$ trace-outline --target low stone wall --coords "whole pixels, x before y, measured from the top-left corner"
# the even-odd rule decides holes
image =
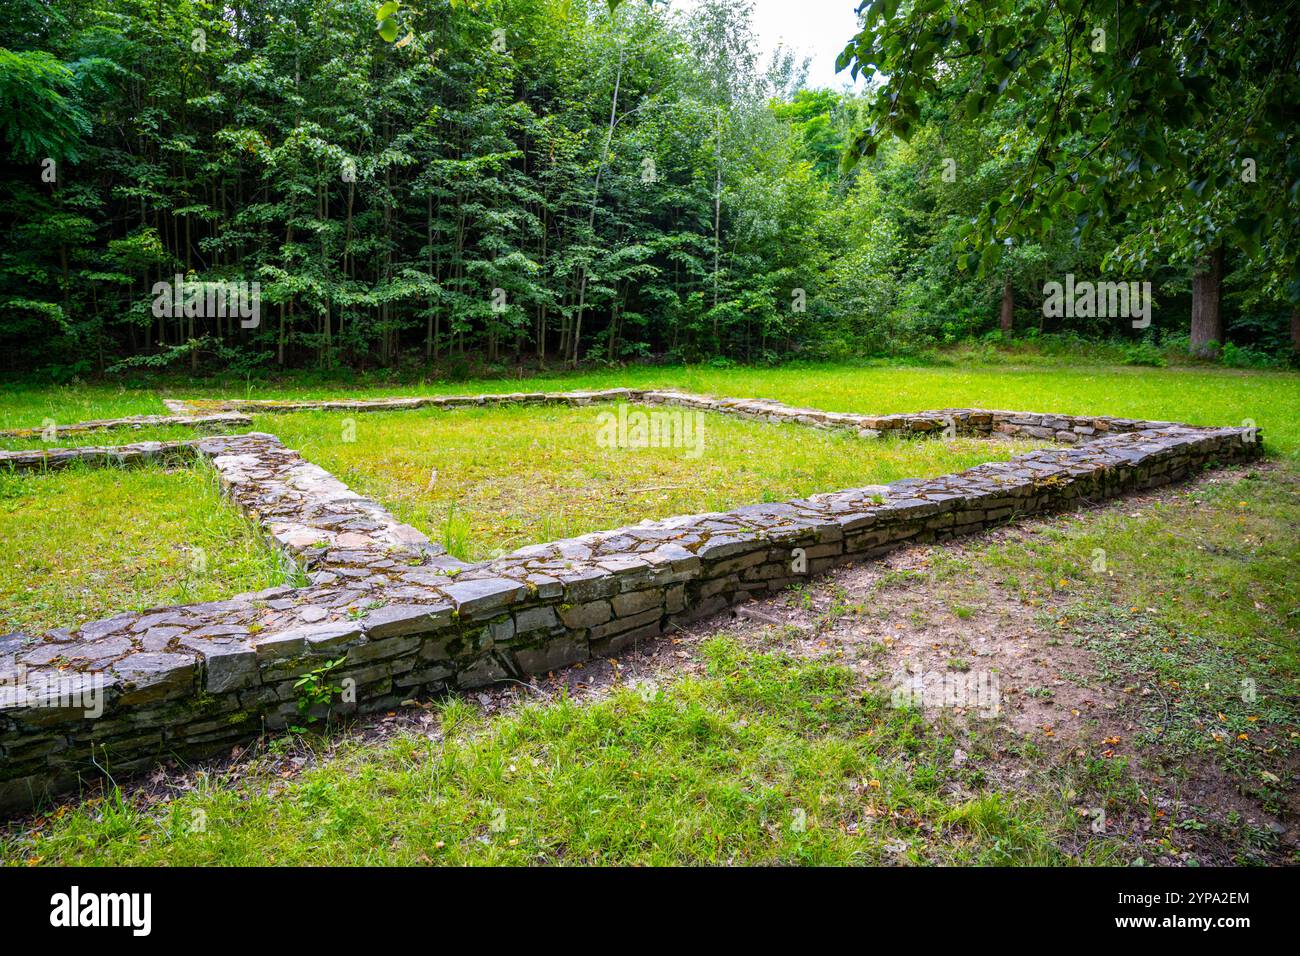
[[[78,463],[90,466],[127,466],[160,461],[192,461],[196,456],[199,439],[164,442],[153,441],[114,446],[57,447],[15,451],[0,451],[0,471],[37,472],[59,470]]]
[[[265,434],[212,438],[184,446],[212,461],[226,490],[311,577],[309,587],[279,588],[220,601],[125,614],[40,636],[15,634],[0,638],[0,807],[23,807],[104,771],[119,776],[148,768],[171,753],[192,758],[228,751],[232,745],[299,719],[297,679],[332,663],[325,682],[345,692],[334,714],[390,709],[406,699],[543,672],[653,638],[670,626],[785,587],[842,561],[871,558],[903,543],[940,540],[1031,514],[1176,481],[1211,464],[1255,456],[1261,447],[1255,432],[1113,419],[962,410],[878,417],[819,412],[757,400],[719,400],[665,393],[617,391],[615,398],[677,404],[820,427],[917,433],[950,427],[973,434],[1028,434],[1069,443],[954,474],[653,522],[525,548],[489,562],[467,565]]]
[[[380,587],[387,582],[378,574],[399,566],[417,564],[446,568],[462,568],[467,565],[447,555],[445,549],[411,526],[399,522],[381,505],[356,493],[324,469],[301,458],[298,452],[285,448],[275,435],[251,433],[241,436],[217,437],[196,442],[195,450],[213,463],[225,493],[261,526],[270,539],[308,573],[314,584],[331,584],[341,579],[354,580],[364,588]]]
[[[794,407],[769,399],[716,398],[669,390],[615,388],[603,390],[556,392],[527,392],[454,396],[429,396],[350,400],[229,400],[202,402],[167,400],[167,406],[179,415],[190,413],[196,415],[250,412],[269,414],[308,411],[394,411],[424,408],[453,410],[458,408],[509,405],[583,405],[615,401],[681,407],[780,424],[798,424],[817,428],[851,430],[866,438],[888,434],[923,435],[953,427],[957,434],[987,436],[995,432],[1069,442],[1087,441],[1101,434],[1170,426],[1178,423],[1101,417],[1090,417],[972,409],[953,409],[875,416]]]
[[[589,405],[597,402],[638,400],[644,391],[622,388],[552,392],[525,392],[467,395],[442,395],[343,400],[270,400],[238,399],[207,401],[165,399],[166,406],[177,415],[201,416],[210,414],[233,413],[273,414],[306,411],[342,411],[357,412],[410,410],[423,408],[446,409],[508,405]]]
[[[246,415],[234,412],[219,412],[210,414],[186,414],[139,416],[112,419],[92,420],[68,424],[6,430],[0,431],[0,438],[30,438],[43,437],[52,432],[56,437],[102,431],[131,429],[136,430],[152,427],[178,426],[214,430],[252,425],[252,420]]]

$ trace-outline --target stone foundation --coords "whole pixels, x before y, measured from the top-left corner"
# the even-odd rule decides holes
[[[167,416],[137,416],[125,418],[87,421],[63,425],[52,425],[48,428],[29,428],[0,431],[0,438],[38,438],[51,433],[56,437],[101,431],[155,427],[177,426],[209,430],[252,425],[251,419],[246,415],[234,412],[220,412],[209,414],[179,414]]]
[[[174,754],[194,759],[229,751],[232,745],[299,720],[297,680],[333,662],[325,682],[346,691],[333,715],[390,709],[408,699],[547,671],[657,637],[673,623],[711,615],[733,604],[775,592],[843,561],[873,558],[903,543],[940,541],[1014,519],[1177,481],[1214,464],[1256,456],[1261,447],[1257,431],[1110,418],[956,409],[902,415],[866,416],[796,408],[761,399],[714,399],[674,392],[621,390],[337,402],[168,404],[177,413],[229,414],[317,408],[354,411],[497,404],[623,401],[682,406],[776,422],[852,430],[866,439],[885,434],[1028,435],[1062,444],[954,474],[657,521],[525,548],[491,561],[465,564],[266,433],[100,448],[0,453],[0,468],[49,468],[75,460],[128,463],[164,455],[210,460],[224,489],[309,576],[306,588],[280,587],[227,600],[129,613],[42,635],[0,636],[0,807],[21,809],[106,771],[119,779]]]

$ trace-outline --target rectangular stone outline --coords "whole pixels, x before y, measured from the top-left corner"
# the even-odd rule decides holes
[[[716,399],[670,391],[616,389],[592,392],[274,404],[275,410],[368,410],[541,402],[636,401],[696,408],[770,421],[855,430],[859,435],[920,434],[950,428],[965,434],[1050,436],[1068,444],[947,475],[641,524],[517,550],[498,559],[468,566],[266,433],[117,448],[59,449],[56,460],[132,461],[172,452],[210,457],[225,490],[310,574],[308,588],[282,587],[220,601],[124,614],[32,639],[20,634],[0,637],[0,683],[14,681],[21,668],[39,676],[105,674],[105,713],[94,721],[75,708],[43,707],[0,694],[0,807],[19,807],[76,785],[87,772],[128,773],[145,769],[169,753],[205,757],[293,720],[297,712],[295,680],[330,660],[343,660],[330,682],[352,681],[357,701],[336,713],[390,709],[406,699],[554,669],[656,637],[672,624],[710,615],[734,603],[783,589],[840,561],[875,557],[903,543],[941,540],[1011,519],[1177,480],[1208,464],[1253,457],[1262,451],[1258,431],[1112,418],[958,409],[902,415],[868,416],[800,409],[762,399]],[[16,452],[0,454],[0,465],[50,467]],[[223,410],[249,411],[259,403],[240,401]]]

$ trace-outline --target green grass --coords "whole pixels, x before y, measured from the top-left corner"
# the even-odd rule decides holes
[[[1177,634],[1212,631],[1219,645],[1233,651],[1255,648],[1261,635],[1276,639],[1276,651],[1268,656],[1278,670],[1300,678],[1300,648],[1294,640],[1300,632],[1300,603],[1295,590],[1297,569],[1300,564],[1300,537],[1287,533],[1300,510],[1300,472],[1283,466],[1234,482],[1208,482],[1180,488],[1175,502],[1110,509],[1085,519],[1064,520],[1047,528],[1036,542],[990,551],[989,558],[995,568],[1007,568],[1007,581],[1025,595],[1065,591],[1143,609],[1159,606],[1163,621]]]
[[[169,414],[157,392],[150,388],[129,388],[119,385],[105,384],[54,386],[34,386],[19,383],[0,386],[0,430],[45,427],[47,418],[58,424],[69,424],[82,421],[142,415]]]
[[[713,414],[704,416],[703,447],[697,458],[684,448],[601,448],[597,441],[598,416],[615,409],[615,405],[578,408],[513,407],[448,411],[424,410],[354,414],[315,412],[257,416],[254,429],[271,432],[364,495],[372,497],[464,559],[481,559],[499,551],[673,515],[717,510],[910,477],[937,475],[1022,453],[1043,443],[888,439],[876,441],[794,425],[777,426]]]
[[[597,704],[561,700],[485,721],[455,699],[438,711],[438,739],[408,731],[382,743],[343,743],[337,753],[287,783],[268,767],[231,780],[210,779],[194,791],[146,811],[114,797],[57,814],[31,830],[11,833],[2,851],[10,862],[192,865],[215,864],[861,864],[906,863],[1052,864],[1067,861],[1057,841],[1074,838],[1080,826],[1057,795],[1014,798],[979,784],[977,778],[952,766],[953,741],[882,697],[855,693],[849,672],[833,665],[745,651],[729,641],[706,644],[707,673],[659,688],[622,689]]]
[[[1044,623],[1064,639],[1084,643],[1116,683],[1146,686],[1137,741],[1159,753],[1165,773],[1185,778],[1187,760],[1207,758],[1225,769],[1239,788],[1273,813],[1285,812],[1290,762],[1300,750],[1300,604],[1295,592],[1300,542],[1294,531],[1300,518],[1300,472],[1285,466],[1232,482],[1203,483],[1180,492],[1176,501],[1133,510],[1113,508],[1087,520],[1060,523],[1029,544],[1019,542],[988,551],[989,565],[1026,599],[1039,602],[1052,594],[1061,610]]]
[[[54,626],[69,626],[132,609],[214,599],[283,582],[280,561],[255,528],[232,506],[221,499],[213,473],[201,466],[172,469],[151,465],[131,468],[74,468],[49,474],[0,474],[0,633],[19,631],[39,632]]]
[[[936,550],[923,571],[881,576],[881,589],[906,588],[907,600],[928,607],[979,607],[1009,600],[1037,609],[1037,627],[1046,646],[1084,647],[1095,667],[1094,686],[1106,687],[1125,709],[1109,715],[1108,727],[1123,725],[1123,747],[1113,760],[1098,760],[1096,753],[1069,755],[1060,769],[1084,806],[1103,807],[1114,818],[1148,822],[1147,859],[1169,857],[1186,848],[1191,830],[1204,831],[1230,863],[1252,864],[1280,851],[1277,835],[1239,807],[1223,810],[1238,797],[1286,822],[1296,813],[1293,779],[1300,760],[1300,604],[1294,587],[1300,559],[1300,470],[1284,461],[1173,488],[1159,501],[1123,499],[1096,510],[1024,523],[1022,530],[959,555]],[[1018,746],[1029,779],[1040,755],[1027,739]],[[1157,799],[1190,801],[1179,812],[1157,813]],[[1049,689],[1028,688],[1027,696],[1051,697]],[[1135,776],[1114,774],[1132,760]],[[1075,683],[1080,677],[1063,671],[1057,676]]]
[[[1206,367],[1146,368],[1065,363],[1016,365],[957,362],[949,366],[901,366],[793,365],[774,368],[640,367],[575,374],[403,383],[354,375],[335,383],[259,382],[195,382],[179,378],[132,391],[109,385],[54,387],[11,385],[0,388],[0,429],[39,426],[47,415],[61,422],[119,415],[165,413],[161,397],[281,399],[490,392],[601,387],[670,387],[734,397],[765,397],[837,411],[902,412],[949,406],[970,406],[1183,420],[1194,424],[1235,425],[1248,417],[1264,430],[1268,446],[1289,455],[1300,454],[1300,373],[1243,371]]]

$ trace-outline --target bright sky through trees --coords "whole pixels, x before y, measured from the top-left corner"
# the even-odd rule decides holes
[[[836,74],[835,59],[844,45],[859,29],[855,10],[859,0],[753,0],[753,27],[761,43],[763,59],[767,59],[780,44],[795,49],[799,55],[811,58],[808,75],[808,87],[813,88],[825,87],[839,90],[846,82],[858,90],[865,84],[860,80],[854,84],[848,71]],[[688,12],[695,4],[695,0],[674,0],[673,7]]]

